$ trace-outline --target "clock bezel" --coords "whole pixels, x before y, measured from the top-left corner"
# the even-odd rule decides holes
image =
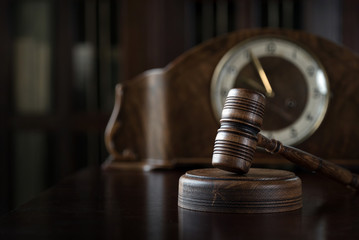
[[[301,133],[299,137],[295,137],[287,139],[278,139],[289,145],[296,145],[308,139],[319,127],[323,121],[329,106],[330,92],[330,86],[327,73],[322,63],[315,55],[312,51],[302,44],[296,41],[283,36],[281,36],[270,34],[251,37],[240,42],[235,45],[226,52],[219,61],[216,66],[211,81],[210,92],[212,108],[215,118],[219,121],[223,106],[220,95],[221,95],[218,82],[220,79],[220,75],[226,65],[230,60],[234,56],[247,45],[255,41],[262,40],[269,40],[273,39],[278,41],[283,41],[290,45],[294,46],[302,51],[302,53],[307,54],[310,59],[317,65],[323,76],[327,92],[323,94],[324,100],[322,100],[321,109],[320,113],[311,125],[310,129],[303,134]],[[297,122],[303,118],[311,98],[308,94],[307,102],[305,108],[300,116],[289,126],[273,132],[285,131],[289,131],[290,126],[298,125]],[[308,93],[312,93],[310,88],[309,90],[309,85],[312,80],[308,78],[305,72],[302,71],[297,62],[295,62],[288,58],[283,58],[286,60],[294,64],[303,74],[308,88]],[[265,136],[270,134],[266,131],[261,131]],[[274,54],[276,58],[281,56]],[[245,66],[247,62],[242,65]],[[240,71],[238,69],[237,75]]]

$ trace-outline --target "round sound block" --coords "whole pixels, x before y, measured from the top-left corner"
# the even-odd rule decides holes
[[[214,212],[249,213],[267,213],[291,211],[302,208],[302,191],[301,180],[293,173],[288,171],[269,169],[251,168],[247,174],[241,175],[214,168],[207,168],[188,171],[179,179],[178,206],[187,209],[199,211]]]

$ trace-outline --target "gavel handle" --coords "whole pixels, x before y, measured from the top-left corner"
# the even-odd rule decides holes
[[[295,148],[283,145],[282,143],[274,139],[269,139],[261,134],[259,132],[258,137],[258,146],[263,148],[267,151],[273,153],[279,153],[284,157],[292,162],[309,170],[313,171],[318,172],[343,184],[347,186],[350,186],[356,189],[359,189],[359,175],[351,173],[350,171],[335,164],[331,162],[327,161],[303,151]]]

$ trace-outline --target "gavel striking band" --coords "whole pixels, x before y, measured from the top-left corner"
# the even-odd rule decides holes
[[[359,176],[335,164],[300,150],[293,147],[286,146],[276,140],[267,138],[259,133],[262,125],[265,103],[265,97],[260,93],[246,89],[231,89],[227,97],[222,113],[221,124],[216,137],[212,161],[213,166],[224,170],[241,174],[247,173],[250,169],[255,151],[257,146],[261,147],[272,153],[279,153],[290,161],[307,169],[318,172],[343,184],[359,189]]]

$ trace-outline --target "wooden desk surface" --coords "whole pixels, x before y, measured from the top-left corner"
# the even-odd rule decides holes
[[[144,172],[138,171],[103,172],[99,169],[86,169],[73,176],[66,179],[56,186],[44,192],[31,201],[23,205],[14,211],[0,218],[0,239],[24,239],[36,237],[38,239],[65,239],[69,238],[94,239],[267,239],[359,239],[359,195],[350,190],[320,176],[306,173],[297,173],[303,182],[303,209],[291,212],[271,214],[225,214],[196,212],[182,209],[177,207],[178,180],[185,170]]]

